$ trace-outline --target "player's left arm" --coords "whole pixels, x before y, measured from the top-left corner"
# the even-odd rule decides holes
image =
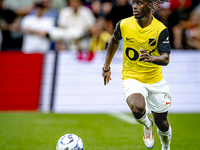
[[[142,62],[150,62],[160,65],[168,65],[169,61],[170,53],[171,47],[170,49],[169,34],[167,28],[165,29],[161,32],[158,40],[158,45],[157,43],[158,50],[160,55],[158,56],[154,56],[150,55],[147,51],[140,49],[141,54],[140,55],[140,59],[144,61]]]

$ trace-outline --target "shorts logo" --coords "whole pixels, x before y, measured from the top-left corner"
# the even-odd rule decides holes
[[[156,39],[152,38],[149,38],[149,43],[147,43],[151,46],[155,46],[156,44]]]
[[[166,105],[169,105],[171,102],[171,97],[166,95],[164,97]]]

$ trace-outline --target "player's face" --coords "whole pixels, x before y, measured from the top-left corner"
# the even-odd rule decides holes
[[[79,9],[77,8],[81,5],[81,1],[79,0],[69,0],[69,2],[70,6],[74,8],[75,9]]]
[[[137,20],[138,19],[145,17],[146,16],[148,16],[146,15],[150,13],[150,9],[149,4],[146,0],[132,0],[132,4],[133,14]]]

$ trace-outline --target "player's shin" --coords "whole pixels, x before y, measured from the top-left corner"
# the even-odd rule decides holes
[[[139,119],[136,119],[137,122],[144,125],[147,129],[148,128],[152,125],[152,122],[148,117],[146,113]]]
[[[148,149],[152,149],[154,146],[154,144],[155,140],[154,142],[153,129],[153,121],[147,117],[146,113],[145,112],[144,116],[139,119],[136,119],[139,123],[144,125],[143,134],[143,140],[145,145]]]
[[[164,132],[163,133],[160,129],[159,131],[159,128],[157,128],[157,132],[160,138],[162,146],[162,150],[170,150],[170,144],[171,140],[172,132],[171,126],[170,125],[168,131]]]

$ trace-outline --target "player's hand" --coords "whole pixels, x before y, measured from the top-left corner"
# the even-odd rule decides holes
[[[140,60],[142,60],[142,62],[153,62],[154,61],[154,57],[149,54],[146,50],[140,49],[139,52],[141,52],[140,56]]]
[[[105,87],[107,83],[108,84],[111,79],[111,71],[105,72],[106,71],[102,71],[102,75],[104,80],[104,83]]]

